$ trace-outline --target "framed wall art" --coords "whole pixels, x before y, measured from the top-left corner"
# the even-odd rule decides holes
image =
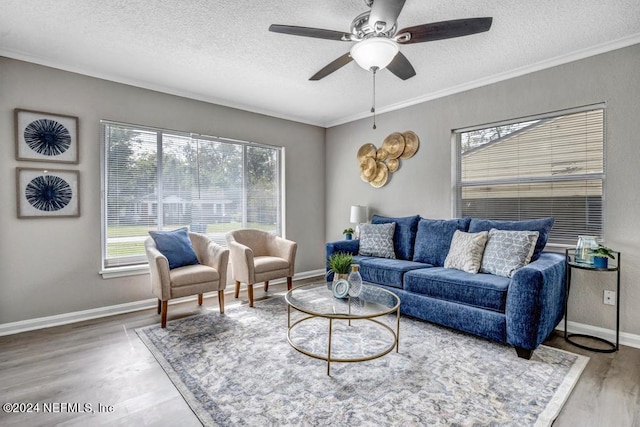
[[[79,172],[72,170],[62,170],[26,168],[16,168],[17,196],[17,218],[80,217],[79,188]]]
[[[23,160],[78,164],[78,117],[19,109],[14,109],[15,118],[16,160]]]

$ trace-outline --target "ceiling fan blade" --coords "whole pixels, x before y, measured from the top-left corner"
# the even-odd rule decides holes
[[[379,32],[385,32],[391,30],[396,23],[399,15],[401,12],[406,0],[374,0],[371,9],[368,21],[370,26],[375,29],[378,30],[374,25],[378,22],[385,23],[384,27],[379,29]]]
[[[482,18],[474,18],[454,20],[431,23],[405,28],[397,32],[395,36],[400,36],[397,43],[404,44],[408,44],[432,41],[469,35],[487,31],[491,28],[492,22],[492,17],[484,17]],[[402,40],[402,34],[409,33],[411,37],[407,40]]]
[[[351,34],[332,30],[295,26],[271,24],[268,31],[291,35],[310,37],[324,39],[343,41],[351,41]]]
[[[402,80],[406,80],[416,75],[416,73],[413,67],[406,57],[399,51],[391,62],[386,68]]]
[[[312,76],[309,80],[316,81],[321,79],[332,73],[342,67],[351,62],[352,58],[348,52],[330,63]]]

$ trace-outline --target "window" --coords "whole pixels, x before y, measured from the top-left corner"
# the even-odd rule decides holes
[[[282,235],[282,192],[281,165],[283,148],[104,121],[101,123],[104,152],[103,191],[103,268],[145,264],[144,240],[148,237],[148,230],[170,230],[182,227],[209,235],[217,243],[226,245],[225,233],[233,229],[249,227],[270,231],[278,235]]]
[[[604,166],[604,105],[595,105],[567,111],[485,126],[453,131],[456,138],[456,193],[456,215],[505,220],[531,219],[551,216],[556,218],[548,242],[558,244],[575,244],[578,235],[595,235],[599,240],[603,240]]]

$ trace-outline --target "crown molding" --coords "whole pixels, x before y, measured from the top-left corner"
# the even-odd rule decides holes
[[[145,89],[167,94],[204,102],[247,112],[319,127],[326,127],[323,123],[311,121],[305,119],[297,116],[282,114],[266,109],[261,109],[248,105],[236,103],[225,99],[204,96],[200,94],[182,90],[141,80],[131,79],[121,76],[113,74],[98,72],[75,66],[61,63],[50,58],[44,58],[35,56],[21,52],[0,48],[0,56],[44,66],[95,78]]]
[[[401,102],[381,107],[376,108],[377,115],[402,109],[411,106],[444,97],[496,83],[524,75],[558,66],[640,43],[640,32],[623,38],[590,47],[535,63],[466,83],[423,95]],[[371,113],[366,112],[350,116],[324,124],[328,128],[371,117]]]
[[[282,114],[269,110],[232,102],[228,100],[203,96],[199,94],[187,91],[182,91],[175,88],[156,84],[140,80],[130,79],[117,75],[98,72],[66,64],[62,64],[53,59],[38,57],[21,52],[0,48],[0,56],[37,64],[87,76],[155,91],[171,95],[178,96],[271,117],[325,128],[329,128],[371,117],[369,111],[347,116],[333,121],[310,121],[297,116]],[[389,105],[377,107],[377,115],[398,110],[415,105],[517,77],[626,47],[640,43],[640,32],[629,36],[576,51],[532,64],[434,92]]]

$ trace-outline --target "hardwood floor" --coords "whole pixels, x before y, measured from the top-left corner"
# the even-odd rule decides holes
[[[41,403],[37,413],[6,413],[0,410],[0,426],[100,425],[119,425],[198,426],[200,423],[154,358],[135,333],[136,328],[160,322],[155,308],[148,310],[8,336],[0,337],[0,392],[2,402]],[[618,353],[604,354],[585,351],[566,343],[560,335],[554,335],[545,344],[591,357],[591,359],[554,425],[563,427],[640,426],[640,350],[622,346]],[[199,308],[195,301],[170,305],[168,321],[218,309],[215,292]],[[248,304],[245,288],[238,301],[234,299],[232,286],[226,297],[227,309],[238,303]],[[286,284],[270,285],[270,294],[286,290]],[[256,302],[264,295],[262,286],[255,286]],[[49,406],[45,408],[42,402],[48,402]],[[304,283],[298,280],[294,286]]]

